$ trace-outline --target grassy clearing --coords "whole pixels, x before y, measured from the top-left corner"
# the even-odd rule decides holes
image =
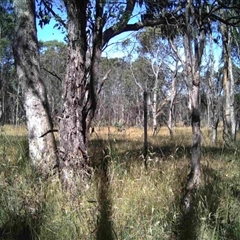
[[[128,240],[163,239],[192,239],[207,240],[240,239],[240,217],[238,213],[240,206],[240,171],[239,152],[233,149],[225,149],[220,140],[216,147],[211,145],[207,132],[203,128],[202,161],[202,186],[195,196],[195,206],[187,217],[182,216],[180,209],[181,198],[189,169],[189,163],[191,139],[191,128],[176,128],[174,140],[170,140],[167,129],[162,128],[157,137],[153,138],[149,132],[148,170],[143,164],[142,149],[143,130],[135,127],[119,133],[115,128],[106,128],[96,129],[96,133],[92,134],[90,153],[95,171],[88,188],[71,203],[67,194],[61,191],[60,184],[57,177],[52,177],[45,181],[40,180],[32,169],[28,158],[26,131],[25,127],[15,128],[9,125],[1,129],[0,140],[0,239],[39,239],[43,240],[66,239]]]

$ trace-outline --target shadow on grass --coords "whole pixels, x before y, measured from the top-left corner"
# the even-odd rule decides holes
[[[235,219],[230,217],[232,209],[232,207],[229,202],[224,199],[227,195],[228,197],[231,190],[227,186],[231,184],[225,180],[221,177],[219,172],[209,167],[205,166],[203,169],[204,181],[204,185],[194,196],[192,200],[192,205],[188,212],[182,213],[179,219],[178,224],[178,229],[177,233],[176,238],[180,240],[212,239],[228,239],[235,240],[239,239],[240,233],[240,225],[237,218]],[[226,206],[222,205],[222,201],[226,201]],[[209,228],[211,235],[208,235]]]
[[[98,197],[99,209],[100,213],[97,224],[97,228],[96,239],[99,240],[114,240],[115,238],[114,236],[113,223],[111,219],[112,213],[112,203],[111,198],[110,185],[108,177],[108,168],[109,160],[107,154],[103,159],[101,163],[96,170],[96,180],[98,184]]]
[[[31,240],[35,239],[33,234],[31,230],[31,226],[29,226],[26,222],[22,222],[20,219],[16,218],[17,219],[11,219],[11,221],[10,222],[6,222],[5,225],[0,228],[0,239],[5,240],[11,239],[22,240]],[[12,223],[14,222],[15,224]]]

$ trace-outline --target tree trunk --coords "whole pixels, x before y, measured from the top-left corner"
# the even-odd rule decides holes
[[[199,30],[199,35],[192,35],[191,29],[192,25],[188,22],[192,13],[191,12],[191,1],[187,2],[186,15],[186,23],[187,27],[186,34],[184,37],[184,47],[186,55],[185,73],[188,80],[188,85],[190,90],[189,99],[189,109],[191,114],[192,134],[191,160],[191,168],[186,185],[186,192],[183,198],[183,209],[188,213],[193,205],[192,200],[194,193],[199,189],[201,179],[200,178],[201,172],[200,168],[201,148],[201,140],[200,117],[200,108],[199,104],[200,94],[200,68],[205,42],[205,33],[203,29]]]
[[[88,152],[89,129],[96,110],[96,95],[95,91],[96,85],[96,81],[95,77],[98,71],[98,65],[101,54],[102,32],[101,25],[97,19],[94,26],[91,47],[87,40],[87,5],[89,1],[85,0],[81,1],[77,0],[65,0],[65,4],[67,9],[68,19],[68,40],[69,44],[68,49],[68,55],[67,70],[65,80],[63,83],[63,104],[60,123],[60,167],[61,179],[64,187],[74,194],[76,193],[79,183],[87,181],[91,176],[92,170],[90,164]],[[89,50],[89,57],[88,61],[86,60],[87,52]],[[101,12],[97,9],[97,15],[101,15]]]
[[[172,84],[172,86],[170,100],[169,113],[167,125],[168,125],[168,127],[171,139],[173,138],[173,117],[174,107],[174,103],[173,105],[176,95],[176,82],[178,66],[176,63],[176,69],[173,75]]]
[[[208,86],[209,90],[208,95],[208,107],[209,111],[208,115],[209,121],[208,126],[211,127],[212,133],[212,143],[215,145],[217,141],[217,131],[219,120],[221,105],[220,97],[219,96],[222,88],[218,86],[219,84],[214,81],[214,60],[213,43],[213,39],[211,35],[210,36],[210,61],[209,65],[210,69],[210,74],[208,82]]]
[[[86,123],[87,113],[86,102],[88,101],[87,97],[87,93],[89,89],[89,84],[87,76],[86,61],[86,53],[87,49],[86,34],[85,30],[86,26],[86,13],[87,1],[78,2],[73,0],[74,1],[65,1],[68,15],[68,40],[69,44],[68,49],[68,58],[66,75],[65,80],[63,83],[63,103],[61,117],[59,125],[60,149],[59,148],[60,160],[60,168],[62,184],[65,188],[71,190],[74,194],[76,191],[76,182],[78,174],[83,179],[89,175],[87,146],[88,142],[88,131]]]
[[[14,45],[14,52],[17,71],[17,74],[22,86],[24,94],[24,106],[26,114],[29,146],[29,152],[33,165],[41,174],[46,175],[51,173],[57,161],[56,152],[56,148],[54,136],[51,131],[53,126],[51,121],[46,91],[45,87],[40,77],[39,56],[37,42],[35,14],[35,0],[13,0],[16,17],[16,33]]]
[[[145,91],[143,92],[143,96],[144,104],[143,102],[144,108],[144,147],[143,151],[145,167],[147,168],[147,163],[148,147],[148,132],[147,134],[148,128],[147,124],[148,120],[148,95],[147,91]]]
[[[153,90],[151,91],[153,91],[152,110],[153,126],[153,136],[156,136],[157,134],[157,79],[155,79],[155,86]]]
[[[191,204],[191,200],[193,192],[197,190],[199,188],[200,184],[200,173],[201,175],[200,167],[201,145],[201,139],[200,118],[199,99],[200,83],[200,79],[199,73],[196,73],[192,88],[190,102],[191,109],[192,129],[192,137],[191,158],[191,170],[189,175],[188,178],[186,186],[186,192],[184,197],[183,200],[184,209],[187,210],[190,208]]]
[[[231,50],[231,34],[230,27],[226,26],[225,24],[221,24],[220,27],[220,31],[222,35],[223,47],[224,69],[223,80],[223,84],[225,96],[223,110],[223,122],[224,126],[223,133],[223,137],[224,141],[227,146],[232,146],[234,143],[236,139],[236,121],[234,105],[234,85],[235,85],[233,76],[232,71]]]

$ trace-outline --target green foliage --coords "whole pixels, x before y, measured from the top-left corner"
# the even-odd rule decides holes
[[[13,35],[14,29],[14,16],[12,11],[12,7],[9,1],[2,0],[1,2],[0,9],[0,59],[4,57],[7,55],[7,51],[10,51],[11,49],[11,44],[13,39],[14,33]]]

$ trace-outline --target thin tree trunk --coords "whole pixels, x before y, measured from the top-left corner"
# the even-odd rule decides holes
[[[185,210],[188,210],[191,206],[191,204],[192,194],[199,188],[200,184],[200,173],[201,175],[200,167],[201,145],[201,137],[200,120],[199,99],[200,84],[199,77],[201,76],[196,76],[195,81],[194,79],[193,83],[190,102],[191,100],[191,108],[192,130],[192,137],[191,158],[191,170],[189,175],[188,178],[186,186],[186,192],[183,199],[183,205]]]
[[[199,104],[200,96],[200,68],[205,42],[205,33],[203,29],[199,30],[199,35],[192,35],[191,29],[192,25],[189,22],[192,10],[191,1],[188,1],[186,9],[186,26],[187,24],[186,34],[184,37],[184,46],[186,57],[186,77],[188,81],[188,85],[192,87],[190,88],[189,101],[189,109],[191,114],[192,134],[191,160],[191,168],[186,185],[186,190],[185,194],[183,198],[183,209],[188,213],[193,205],[192,203],[192,199],[195,193],[199,187],[201,181],[200,177],[201,173],[200,165],[201,151],[201,140],[200,117],[200,108]]]
[[[157,88],[156,84],[157,85],[155,81],[155,85],[155,86],[153,90],[153,96],[152,109],[153,125],[153,136],[156,136],[157,134]],[[155,79],[156,82],[157,80]]]
[[[147,91],[145,91],[143,92],[144,106],[144,149],[143,151],[145,167],[147,168],[147,162],[148,146],[148,135],[147,133],[148,129],[147,125],[148,117],[148,95]]]
[[[211,35],[210,36],[210,64],[209,62],[210,68],[210,74],[208,82],[209,91],[208,96],[208,104],[209,114],[208,112],[209,118],[209,129],[211,126],[212,134],[212,143],[215,145],[217,141],[217,130],[219,121],[220,109],[221,107],[219,95],[220,90],[217,84],[218,83],[214,83],[214,60],[213,43],[213,39]]]
[[[231,32],[228,26],[221,24],[220,26],[220,30],[222,35],[223,43],[223,49],[224,67],[223,84],[224,88],[225,98],[223,110],[224,111],[223,116],[224,129],[223,130],[223,138],[226,145],[229,146],[233,145],[236,139],[236,121],[234,105],[234,85],[235,85],[233,76],[232,71],[231,50]]]
[[[46,89],[40,76],[39,57],[37,41],[35,15],[35,0],[14,0],[14,9],[17,21],[15,41],[14,44],[14,52],[17,71],[17,74],[22,86],[24,94],[24,108],[26,113],[29,147],[29,153],[34,167],[43,175],[50,174],[57,162],[56,151],[56,146],[54,136],[51,131],[47,134],[48,130],[52,130],[52,123],[49,111]]]
[[[168,123],[167,123],[171,139],[173,138],[173,117],[174,107],[174,103],[173,105],[176,95],[176,86],[177,70],[178,70],[177,67],[178,66],[176,63],[176,69],[173,75],[172,84],[171,94],[170,99],[169,114]]]

